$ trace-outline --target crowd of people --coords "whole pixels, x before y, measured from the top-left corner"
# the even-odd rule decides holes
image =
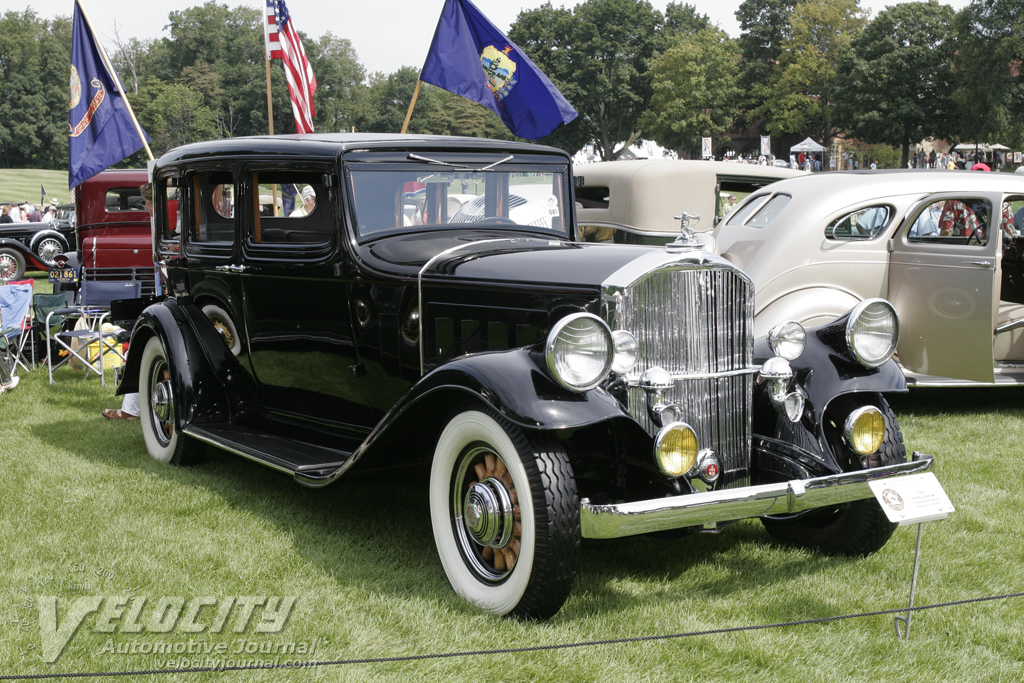
[[[3,206],[0,212],[0,224],[31,222],[46,222],[55,223],[57,219],[56,200],[47,206],[13,202]]]

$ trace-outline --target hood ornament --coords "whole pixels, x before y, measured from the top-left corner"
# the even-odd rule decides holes
[[[674,252],[698,250],[703,248],[691,226],[699,224],[701,217],[697,214],[689,211],[685,211],[680,215],[674,217],[674,219],[680,221],[680,235],[672,242],[666,245],[667,250]]]

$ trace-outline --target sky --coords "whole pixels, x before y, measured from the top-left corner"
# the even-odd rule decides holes
[[[339,37],[351,40],[359,59],[369,73],[379,71],[390,74],[403,66],[422,67],[444,0],[287,0],[288,8],[297,30],[314,38],[330,32]],[[83,8],[100,39],[108,50],[113,49],[115,24],[122,38],[154,39],[170,36],[164,29],[169,12],[203,4],[205,0],[81,0]],[[475,0],[476,6],[501,30],[506,33],[521,11],[538,8],[547,0]],[[718,26],[734,37],[740,35],[735,13],[742,0],[689,0],[699,13],[708,15]],[[5,0],[6,9],[19,11],[27,7],[43,18],[73,14],[74,0]],[[861,6],[873,16],[886,7],[906,0],[861,0]],[[575,7],[582,0],[550,0],[553,7]],[[241,4],[236,0],[216,0],[231,7],[246,4],[260,8],[265,6],[257,0]],[[968,4],[968,0],[947,0],[943,3],[959,9]],[[654,6],[663,12],[669,0],[652,0]]]

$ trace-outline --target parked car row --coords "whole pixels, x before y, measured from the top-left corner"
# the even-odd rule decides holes
[[[769,534],[780,540],[830,553],[865,555],[880,549],[894,532],[867,484],[927,470],[933,459],[908,452],[884,393],[905,391],[904,377],[892,359],[899,325],[892,305],[877,297],[855,302],[839,316],[808,327],[791,320],[755,335],[755,280],[686,231],[664,245],[588,243],[577,222],[570,156],[541,145],[466,138],[359,134],[314,134],[201,142],[169,151],[153,164],[153,255],[168,295],[145,310],[135,325],[120,393],[140,392],[142,434],[150,456],[162,462],[184,465],[212,445],[280,471],[309,487],[324,487],[346,474],[421,471],[429,494],[428,515],[441,565],[456,593],[491,613],[530,618],[554,615],[570,593],[583,541],[663,531],[714,533],[737,519],[760,518]],[[278,196],[282,188],[300,189],[310,200],[302,212],[264,211],[263,195]],[[719,179],[702,200],[717,206],[727,180]]]

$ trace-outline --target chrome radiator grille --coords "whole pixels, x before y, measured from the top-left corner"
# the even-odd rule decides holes
[[[651,434],[657,429],[647,414],[645,392],[635,385],[645,370],[658,365],[673,374],[674,387],[664,392],[664,402],[680,405],[686,422],[696,431],[701,448],[713,448],[718,454],[723,467],[722,487],[749,485],[749,462],[751,447],[751,414],[753,375],[750,371],[753,353],[753,288],[742,274],[732,269],[717,267],[668,267],[650,273],[617,292],[613,328],[631,331],[640,343],[639,362],[627,378],[630,412]]]

